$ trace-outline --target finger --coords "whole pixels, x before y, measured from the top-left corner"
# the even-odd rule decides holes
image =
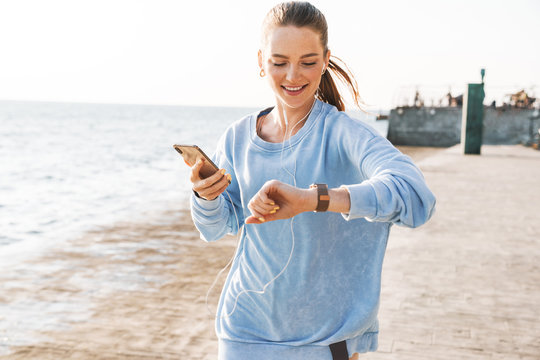
[[[276,205],[270,205],[268,200],[265,203],[264,199],[268,199],[267,197],[264,193],[264,189],[261,189],[251,198],[250,203],[258,204],[258,206],[261,206],[265,208],[271,209],[271,208]]]
[[[213,193],[218,191],[224,186],[229,185],[228,179],[226,176],[222,176],[220,180],[208,187],[204,188],[204,193]]]
[[[272,213],[276,213],[274,212],[278,209],[274,209],[279,207],[266,204],[260,201],[253,201],[251,204],[252,206],[258,213],[266,215]]]
[[[261,224],[262,222],[260,220],[253,216],[250,216],[246,218],[245,221],[246,224]]]
[[[203,162],[200,158],[191,168],[191,173],[190,180],[193,184],[194,183],[199,180],[201,180],[200,175],[200,169],[201,169],[203,165]]]
[[[217,171],[212,175],[204,179],[202,179],[202,181],[201,185],[204,187],[209,187],[221,180],[225,175],[227,170],[223,169],[219,169],[221,170]]]
[[[208,200],[212,200],[216,198],[224,192],[229,185],[229,184],[227,181],[226,184],[220,188],[219,187],[218,191],[211,193],[204,197],[207,198]]]
[[[248,207],[251,213],[251,217],[252,216],[256,218],[262,223],[263,222],[265,222],[264,214],[263,214],[259,212],[250,205],[248,205]]]
[[[200,173],[201,172],[197,173],[199,183],[196,185],[201,189],[203,189],[209,187],[219,181],[224,174],[226,170],[222,169],[220,171],[216,171],[215,173],[210,176],[206,178],[201,178]]]
[[[248,204],[248,208],[253,212],[255,211],[260,214],[264,214],[263,215],[268,213],[273,209],[271,205],[266,204],[262,202],[258,193],[254,196],[252,198],[249,202]]]
[[[256,217],[255,215],[252,215],[246,218],[245,221],[246,224],[259,224],[281,219],[281,217],[276,216],[280,213],[275,214],[266,215],[262,218],[262,222],[260,217]]]
[[[259,196],[260,196],[262,202],[266,204],[271,206],[275,205],[275,201],[269,198],[266,192],[266,189],[263,188],[262,191],[259,192]]]
[[[200,196],[205,198],[207,199],[211,199],[215,198],[221,194],[227,188],[229,184],[226,177],[223,177],[219,182],[215,184],[208,188],[203,188],[198,190],[196,186],[193,187],[193,190],[197,192]]]
[[[212,186],[217,184],[225,178],[226,180],[227,178],[224,174],[225,170],[223,169],[222,169],[211,176],[205,179],[200,180],[195,183],[193,189],[198,192],[208,193],[207,192],[206,190],[211,188]],[[216,190],[217,189],[213,189],[209,191],[211,191],[215,192]]]

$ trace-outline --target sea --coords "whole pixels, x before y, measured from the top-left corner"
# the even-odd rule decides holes
[[[197,107],[32,102],[0,102],[0,264],[42,253],[46,248],[78,235],[96,226],[108,224],[125,219],[144,219],[164,208],[169,208],[185,201],[189,193],[188,168],[173,148],[172,144],[196,144],[211,153],[220,135],[230,123],[255,109]]]
[[[126,219],[143,221],[165,209],[186,203],[190,192],[189,169],[171,145],[176,144],[196,144],[209,154],[213,153],[219,137],[231,123],[252,112],[258,108],[172,106],[0,101],[0,264],[23,260],[34,255],[39,255],[49,247],[65,241],[97,226],[103,226]],[[381,134],[386,135],[387,121],[375,121],[375,115],[355,111],[350,114],[375,127]]]
[[[120,222],[158,223],[172,220],[161,218],[167,210],[188,209],[191,186],[189,179],[189,168],[174,149],[172,144],[196,144],[211,156],[220,136],[231,123],[259,109],[256,108],[137,105],[41,102],[0,101],[0,355],[9,353],[11,347],[38,340],[34,332],[49,329],[59,329],[69,321],[83,321],[91,312],[85,296],[53,300],[21,298],[6,300],[11,288],[18,294],[42,286],[58,266],[64,266],[61,261],[40,265],[39,258],[56,249],[69,249],[73,239],[81,238],[87,232],[106,228]],[[133,277],[112,276],[106,272],[95,275],[95,281],[115,288],[132,287]],[[375,115],[356,111],[350,114],[367,123],[385,136],[388,124],[384,121],[375,121]],[[125,269],[120,273],[129,274],[132,269]]]

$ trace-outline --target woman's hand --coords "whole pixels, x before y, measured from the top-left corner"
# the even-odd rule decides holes
[[[313,189],[300,189],[276,180],[272,180],[265,183],[261,189],[257,193],[249,202],[248,207],[252,214],[244,222],[248,224],[258,224],[270,221],[290,218],[306,211],[314,210],[316,206],[316,192],[314,193]]]
[[[191,173],[190,180],[193,184],[193,190],[198,193],[200,197],[206,200],[215,200],[219,195],[225,191],[228,186],[231,179],[231,175],[226,173],[226,169],[221,169],[209,177],[201,180],[200,174],[200,170],[202,167],[204,159],[199,159],[191,169]]]

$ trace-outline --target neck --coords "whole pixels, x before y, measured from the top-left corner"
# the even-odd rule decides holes
[[[298,108],[292,108],[285,105],[279,101],[277,101],[277,106],[272,113],[274,121],[281,129],[284,135],[289,132],[293,130],[298,131],[302,126],[298,123],[305,121],[309,115],[311,111],[314,106],[316,100],[313,97],[313,101],[308,102],[304,105]]]

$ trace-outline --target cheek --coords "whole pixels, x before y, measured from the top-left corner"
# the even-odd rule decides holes
[[[306,70],[306,77],[307,77],[313,81],[321,80],[320,79],[320,78],[322,75],[322,70],[320,70],[317,68],[311,68],[313,69]]]
[[[267,71],[269,79],[270,80],[273,82],[281,82],[284,77],[286,76],[286,72],[283,70],[279,68],[274,68],[269,68],[269,70]]]
[[[272,66],[268,66],[267,71],[268,74],[274,77],[279,76],[286,73],[286,72],[284,69],[284,67],[278,67],[271,65]]]

